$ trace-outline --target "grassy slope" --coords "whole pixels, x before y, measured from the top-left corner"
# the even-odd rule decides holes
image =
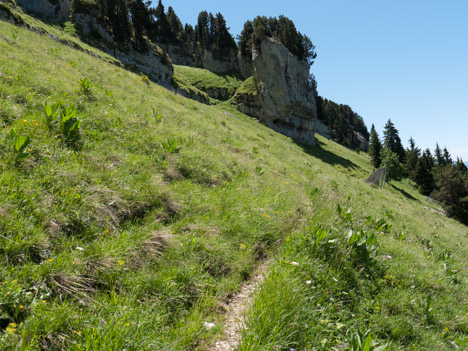
[[[246,279],[257,261],[283,247],[273,270],[282,279],[267,279],[264,290],[272,297],[286,288],[285,296],[295,296],[291,306],[301,306],[300,319],[284,323],[288,304],[280,298],[276,316],[269,316],[269,325],[284,325],[295,333],[278,342],[273,335],[284,335],[264,328],[265,339],[244,335],[243,349],[302,347],[309,336],[328,340],[316,347],[326,349],[347,337],[358,322],[377,331],[380,338],[394,339],[394,348],[425,347],[431,343],[447,349],[467,331],[466,300],[467,228],[423,208],[430,205],[405,182],[389,185],[384,189],[375,189],[362,182],[371,170],[367,158],[319,137],[319,146],[305,149],[228,107],[202,105],[146,82],[136,75],[31,32],[0,22],[0,173],[0,282],[0,310],[0,349],[50,349],[184,349],[203,348],[204,340],[223,332],[220,327],[207,331],[202,322],[223,321],[216,307]],[[346,226],[336,214],[336,203],[350,209],[357,220],[369,216],[379,218],[392,209],[392,232],[379,236],[380,251],[393,257],[382,264],[386,271],[378,294],[369,294],[365,278],[357,277],[367,298],[353,310],[346,308],[339,320],[335,313],[322,319],[306,285],[292,284],[313,275],[315,289],[320,292],[342,288],[330,279],[321,280],[308,271],[292,270],[291,260],[302,264],[312,254],[321,260],[327,274],[341,274],[319,249],[306,252],[307,228],[321,224],[340,241]],[[69,145],[58,128],[48,129],[43,111],[44,102],[58,102],[76,106],[81,123],[79,144]],[[9,130],[31,135],[30,156],[15,164]],[[335,334],[326,329],[293,329],[306,318],[308,325],[327,318]],[[454,263],[449,268],[459,270],[451,276],[439,255],[449,249]],[[435,312],[426,320],[420,316],[428,293]],[[86,95],[78,82],[86,76],[93,85]],[[401,334],[391,323],[413,326],[412,331]],[[260,296],[253,307],[266,316],[266,311]],[[250,331],[263,327],[262,320],[251,319]],[[299,285],[300,289],[292,295],[289,289]],[[400,319],[385,324],[387,316]],[[387,314],[381,316],[375,306]],[[172,151],[171,144],[181,149]]]
[[[202,91],[209,93],[216,90],[226,90],[225,95],[231,98],[242,83],[242,81],[233,75],[225,74],[217,74],[204,69],[191,67],[174,65],[175,76],[183,77],[188,83]]]

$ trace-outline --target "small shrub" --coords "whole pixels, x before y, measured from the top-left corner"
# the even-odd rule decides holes
[[[66,33],[76,37],[77,35],[77,31],[73,23],[69,21],[66,21],[63,25],[63,29]]]
[[[181,147],[179,146],[181,142],[181,141],[175,138],[171,137],[170,137],[165,140],[167,141],[163,141],[160,143],[165,152],[170,153],[176,153],[180,151]]]
[[[81,122],[76,116],[77,112],[76,108],[73,105],[67,108],[62,105],[61,112],[61,124],[63,133],[66,137],[68,141],[74,142],[79,139],[79,130]]]
[[[54,103],[56,104],[51,105],[47,102],[44,107],[44,111],[46,116],[46,122],[49,129],[52,125],[52,124],[56,119],[60,111],[61,103],[59,102]]]
[[[46,118],[46,122],[50,130],[54,129],[58,127],[66,138],[67,142],[71,143],[75,143],[79,138],[79,132],[81,121],[77,117],[77,111],[74,105],[67,107],[65,107],[61,102],[57,102],[52,105],[48,103],[45,104],[44,109],[45,114]]]
[[[149,76],[147,76],[143,74],[141,74],[141,78],[140,78],[142,82],[148,86],[150,85],[150,81],[148,77]]]
[[[79,81],[79,87],[82,94],[87,96],[91,96],[92,92],[91,93],[91,89],[93,85],[89,82],[88,78],[84,78]]]
[[[376,343],[372,341],[372,337],[369,331],[365,333],[362,333],[358,330],[353,336],[350,343],[350,351],[382,351],[387,350],[388,344],[380,346],[377,346]]]
[[[24,152],[30,143],[30,136],[28,135],[17,134],[13,129],[10,133],[10,137],[12,140],[14,155],[15,162],[17,162],[29,156],[29,153]]]
[[[377,254],[377,249],[374,244],[376,241],[376,237],[374,233],[370,233],[362,229],[357,231],[350,230],[348,234],[348,243],[351,247],[353,252],[360,259],[366,263],[375,258]]]

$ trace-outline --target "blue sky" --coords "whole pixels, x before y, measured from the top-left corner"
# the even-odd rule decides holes
[[[395,0],[391,1],[361,0],[334,0],[290,1],[262,0],[252,1],[176,0],[162,0],[165,7],[172,6],[183,23],[195,24],[200,10],[223,14],[234,37],[240,33],[245,21],[259,15],[272,16],[285,15],[294,21],[298,30],[310,37],[315,45],[318,56],[311,70],[317,78],[319,94],[336,102],[348,104],[363,117],[368,129],[374,123],[380,136],[386,121],[390,118],[400,132],[400,136],[405,146],[411,135],[422,149],[429,147],[433,152],[436,140],[442,148],[446,146],[454,158],[459,155],[468,162],[468,19],[468,0]]]

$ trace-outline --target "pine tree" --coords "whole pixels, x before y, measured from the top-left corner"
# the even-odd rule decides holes
[[[432,170],[434,166],[434,160],[431,153],[429,149],[426,149],[420,158],[417,162],[416,167],[414,174],[415,179],[414,180],[419,187],[420,192],[425,195],[431,194],[435,187],[434,181],[432,173]]]
[[[185,24],[184,30],[184,34],[185,40],[187,43],[191,43],[195,42],[195,31],[192,25],[188,24]]]
[[[130,12],[134,31],[136,48],[139,51],[143,52],[147,50],[146,40],[144,39],[144,35],[147,35],[147,30],[150,25],[151,20],[149,11],[147,5],[141,0],[132,0],[128,1],[128,5]]]
[[[314,61],[317,56],[317,54],[315,51],[315,46],[307,35],[303,35],[302,40],[302,45],[304,49],[305,57],[309,65],[313,65]]]
[[[229,32],[229,28],[227,27],[225,19],[221,13],[217,13],[213,24],[215,37],[214,40],[214,46],[213,50],[218,57],[222,57],[228,54],[232,51],[237,51],[237,46],[232,36]]]
[[[203,50],[207,50],[210,48],[211,44],[210,27],[210,23],[209,16],[207,11],[203,11],[199,13],[196,27],[195,28],[195,36],[196,40],[200,45]]]
[[[436,147],[434,153],[435,156],[435,160],[438,166],[442,166],[446,164],[441,150],[438,144],[439,143],[436,143]]]
[[[453,161],[449,152],[445,146],[443,152],[443,157],[445,165],[452,165],[453,163]]]
[[[155,30],[154,32],[155,38],[152,39],[156,41],[156,37],[160,39],[159,40],[164,42],[167,41],[167,38],[170,38],[170,27],[166,16],[165,11],[164,5],[163,5],[161,0],[159,0],[157,7],[152,11],[152,13],[157,19],[155,25]]]
[[[252,36],[254,31],[254,26],[252,21],[249,20],[244,23],[244,25],[243,29],[239,38],[239,48],[241,55],[249,60],[251,59],[251,52],[253,44],[252,40]]]
[[[115,42],[119,44],[124,44],[129,42],[132,36],[132,28],[128,15],[129,11],[125,0],[103,0],[101,4],[103,15],[107,20],[109,32],[112,32]]]
[[[379,168],[381,163],[381,159],[380,154],[382,149],[382,145],[380,141],[379,137],[376,131],[374,124],[372,124],[370,136],[369,151],[370,152],[368,152],[371,157],[372,163],[375,168]]]
[[[271,37],[271,33],[268,27],[268,21],[266,17],[263,17],[259,16],[254,19],[253,25],[254,23],[254,31],[252,35],[252,43],[254,47],[258,50],[260,50],[260,45],[263,39],[267,37]]]
[[[403,147],[397,130],[389,118],[384,128],[384,147],[388,148],[399,156],[400,163],[404,161],[405,151]]]
[[[459,171],[463,172],[468,173],[468,168],[465,163],[464,163],[462,158],[457,157],[456,166]]]
[[[176,42],[181,41],[182,41],[184,33],[184,29],[181,22],[179,18],[176,14],[174,10],[170,5],[166,16],[169,28],[169,33],[168,41]]]
[[[448,216],[453,217],[459,220],[464,224],[468,224],[468,174],[461,172],[454,165],[447,165],[438,167],[434,174],[436,186],[433,196],[437,201],[441,202]]]
[[[413,138],[410,138],[409,141],[410,147],[406,151],[405,162],[404,166],[406,172],[411,180],[415,181],[415,172],[417,163],[419,159],[421,150],[417,147],[416,148],[415,142]]]

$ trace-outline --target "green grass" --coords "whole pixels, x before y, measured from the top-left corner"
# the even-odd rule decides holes
[[[257,90],[254,78],[252,75],[251,77],[247,78],[239,87],[236,93],[248,94],[257,95]]]
[[[212,98],[219,100],[226,100],[230,99],[243,82],[233,74],[226,73],[224,74],[217,74],[205,69],[192,67],[175,65],[174,67],[174,71],[176,75],[184,78],[189,84],[206,93]]]
[[[0,349],[141,350],[167,349],[174,350],[204,349],[210,340],[221,337],[223,317],[218,307],[248,279],[255,265],[266,257],[273,257],[273,266],[254,303],[240,349],[331,349],[341,342],[348,343],[354,331],[368,329],[380,344],[391,342],[392,349],[451,349],[453,343],[466,348],[467,318],[467,227],[425,209],[438,206],[417,193],[407,181],[388,184],[383,190],[364,183],[371,170],[369,158],[319,137],[316,148],[301,146],[226,105],[210,106],[179,96],[128,71],[23,28],[0,21]],[[382,218],[393,227],[382,234],[375,228],[380,251],[375,264],[364,270],[345,239],[350,225],[358,229],[360,220]],[[79,128],[71,141],[57,115],[49,124],[43,105],[58,103],[76,108]],[[11,132],[30,137],[26,158],[17,159]],[[315,245],[312,234],[315,227],[322,226],[328,235],[326,243]],[[336,205],[350,211],[352,220],[337,214]],[[217,327],[207,331],[202,323],[214,321]],[[48,30],[59,30],[41,23]]]

